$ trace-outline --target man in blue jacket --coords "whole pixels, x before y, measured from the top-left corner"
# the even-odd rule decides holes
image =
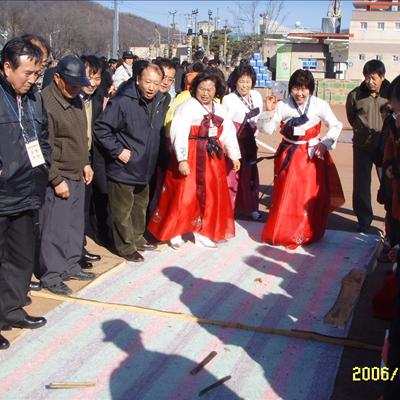
[[[152,64],[145,64],[136,77],[127,81],[115,97],[110,100],[105,110],[96,122],[94,129],[95,138],[106,151],[109,157],[106,161],[106,167],[109,189],[109,198],[112,217],[114,242],[117,252],[128,261],[139,262],[145,260],[139,251],[153,250],[157,247],[147,242],[143,236],[146,226],[146,210],[149,199],[149,189],[148,184],[154,172],[158,156],[161,131],[165,116],[165,111],[163,107],[164,95],[158,91],[163,78],[163,73],[159,66]]]
[[[47,120],[40,95],[31,89],[41,71],[42,52],[39,48],[21,38],[14,38],[5,44],[1,52],[0,91],[0,332],[14,327],[21,328],[39,328],[46,323],[46,318],[29,316],[22,308],[26,305],[28,288],[34,265],[35,240],[33,214],[42,204],[48,178],[48,168],[50,164],[50,147],[48,141]],[[8,348],[10,342],[0,334],[0,350]]]

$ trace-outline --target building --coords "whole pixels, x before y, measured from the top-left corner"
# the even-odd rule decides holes
[[[390,1],[354,1],[353,5],[355,9],[352,13],[352,17],[350,23],[350,30],[351,36],[349,42],[348,68],[346,79],[361,79],[363,66],[368,60],[375,59],[381,60],[386,65],[386,77],[391,80],[400,74],[400,2]]]

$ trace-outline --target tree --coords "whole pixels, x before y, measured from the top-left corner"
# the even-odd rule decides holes
[[[108,55],[111,46],[112,34],[113,11],[93,1],[42,1],[2,1],[0,17],[0,43],[5,42],[4,38],[10,39],[24,33],[39,34],[50,42],[53,56],[57,58],[67,54],[87,54]],[[149,46],[154,35],[154,23],[133,15],[121,12],[120,19],[120,37],[121,49],[127,49],[132,46]],[[162,37],[166,37],[167,27],[158,27]]]

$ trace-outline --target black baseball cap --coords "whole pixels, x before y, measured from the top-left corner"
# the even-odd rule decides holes
[[[122,58],[135,58],[135,56],[132,51],[124,51],[122,55]]]
[[[56,72],[59,73],[63,80],[64,80],[69,84],[75,86],[89,86],[90,82],[86,75],[84,63],[80,59],[79,57],[72,55],[67,55],[60,60],[57,66]]]

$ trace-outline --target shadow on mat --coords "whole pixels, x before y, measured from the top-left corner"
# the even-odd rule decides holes
[[[128,355],[122,360],[118,367],[113,371],[110,380],[110,391],[112,400],[141,400],[145,398],[161,400],[198,398],[199,391],[220,379],[207,372],[207,367],[194,376],[189,373],[198,363],[187,358],[177,355],[148,350],[144,347],[141,336],[141,331],[133,328],[123,320],[115,319],[103,323],[102,328],[105,335],[104,342],[111,342]],[[239,400],[239,397],[226,386],[222,385],[209,392],[205,398],[210,399]],[[176,349],[179,349],[179,338],[176,338]]]
[[[238,322],[254,326],[276,326],[281,319],[287,319],[287,315],[274,312],[273,308],[277,301],[281,301],[281,295],[267,295],[261,298],[250,293],[228,282],[215,282],[193,276],[189,271],[179,267],[168,267],[163,270],[163,274],[183,288],[179,299],[190,309],[192,314],[202,318]],[[273,362],[280,358],[282,350],[286,347],[286,339],[274,336],[240,330],[230,329],[207,324],[201,324],[204,329],[227,345],[241,347],[247,355],[261,367],[267,380],[278,398],[283,398],[287,388],[287,382],[274,379],[276,373],[284,371],[284,366],[278,366]],[[282,272],[277,264],[275,271],[276,275],[283,276]],[[242,354],[240,363],[246,364],[246,356]],[[234,375],[234,364],[232,367],[232,375]],[[269,344],[273,341],[276,346]],[[201,293],[196,296],[197,290]],[[293,273],[288,271],[288,275]],[[293,322],[288,320],[289,324]]]

